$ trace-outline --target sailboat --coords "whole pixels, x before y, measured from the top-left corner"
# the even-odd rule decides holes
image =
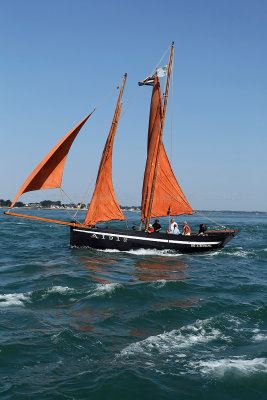
[[[178,183],[170,164],[163,143],[163,134],[173,60],[174,43],[171,43],[169,61],[165,69],[167,78],[163,97],[161,93],[160,80],[161,72],[158,68],[155,73],[144,80],[139,85],[153,85],[150,109],[147,148],[147,157],[143,181],[141,211],[141,218],[139,230],[119,229],[111,227],[99,227],[97,223],[115,220],[125,221],[125,217],[120,207],[115,194],[112,181],[112,157],[113,145],[122,107],[122,97],[126,81],[127,73],[123,78],[111,126],[102,155],[99,167],[94,191],[83,224],[76,221],[61,221],[14,213],[9,210],[4,214],[20,217],[51,222],[70,226],[70,247],[88,247],[98,249],[114,249],[122,251],[141,249],[166,249],[184,252],[206,251],[223,247],[238,233],[239,229],[227,230],[228,229],[207,231],[203,234],[193,233],[189,236],[187,235],[156,232],[150,233],[148,228],[152,218],[161,217],[168,215],[175,216],[185,214],[190,215],[194,212]],[[60,188],[66,159],[72,144],[83,126],[95,110],[94,110],[78,124],[53,148],[28,177],[18,192],[10,207],[12,209],[20,196],[26,192],[43,189]]]

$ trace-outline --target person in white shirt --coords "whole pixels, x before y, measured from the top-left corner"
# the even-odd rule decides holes
[[[171,219],[170,232],[172,234],[180,234],[180,232],[178,226],[178,225],[173,218]]]

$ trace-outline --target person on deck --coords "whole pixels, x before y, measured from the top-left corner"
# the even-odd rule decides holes
[[[171,219],[170,232],[168,233],[175,234],[180,234],[180,232],[178,226],[178,225],[173,218]]]
[[[184,221],[183,226],[183,233],[181,234],[186,235],[191,235],[191,230],[189,226],[186,221]]]
[[[203,235],[207,230],[207,225],[201,224],[200,223],[199,230],[198,234]]]
[[[159,232],[161,229],[161,224],[160,226],[159,221],[160,220],[156,219],[153,225],[154,231],[155,232]]]
[[[148,233],[153,233],[154,231],[152,224],[149,224],[148,229],[145,231]]]

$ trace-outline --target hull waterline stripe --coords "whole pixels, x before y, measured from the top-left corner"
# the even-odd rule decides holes
[[[149,238],[143,237],[131,236],[119,234],[113,234],[101,232],[90,231],[79,229],[73,229],[73,231],[81,232],[89,234],[100,235],[104,236],[117,237],[125,238],[129,239],[140,240],[156,242],[172,243],[176,244],[201,245],[208,245],[206,244],[212,245],[216,245],[220,243],[222,241],[212,242],[199,242],[187,241],[171,240],[163,239]]]

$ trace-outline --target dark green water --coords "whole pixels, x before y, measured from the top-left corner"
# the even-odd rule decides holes
[[[184,255],[150,250],[127,253],[68,248],[69,232],[68,227],[10,217],[1,214],[0,259],[0,396],[0,400],[53,399],[199,399],[267,399],[267,215],[228,213],[211,216],[221,222],[242,229],[241,233],[222,250],[196,255]],[[64,211],[40,211],[39,215],[49,218],[66,219]],[[195,216],[187,219],[193,228],[204,221]],[[139,220],[139,214],[129,213],[130,225]]]

